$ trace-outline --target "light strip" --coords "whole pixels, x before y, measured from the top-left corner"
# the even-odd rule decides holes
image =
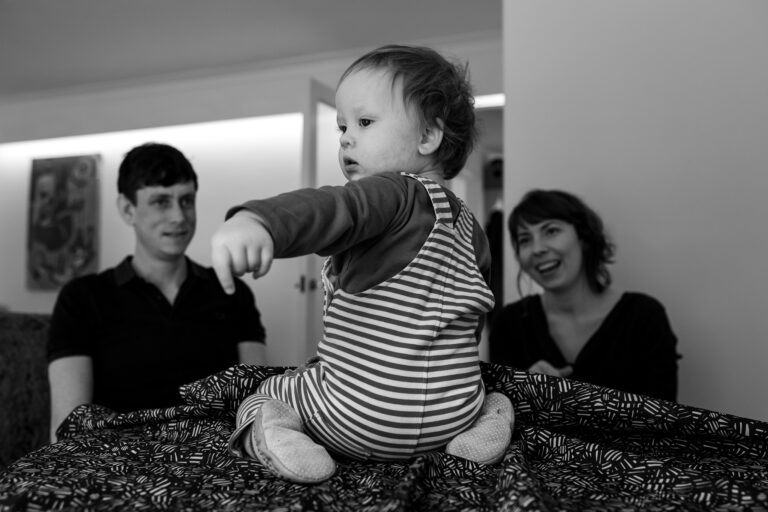
[[[486,108],[503,107],[505,103],[505,96],[502,92],[498,94],[493,94],[477,96],[475,98],[475,108],[478,109]]]

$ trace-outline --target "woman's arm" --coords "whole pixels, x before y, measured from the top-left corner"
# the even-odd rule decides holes
[[[51,408],[50,439],[52,443],[57,441],[56,430],[70,412],[79,405],[92,402],[93,396],[93,378],[92,359],[88,356],[70,356],[53,360],[49,363],[48,372],[50,386]]]
[[[677,339],[671,328],[670,322],[663,307],[660,304],[658,308],[654,308],[653,313],[647,320],[647,345],[648,349],[646,373],[645,394],[655,397],[673,401],[677,401],[678,373],[678,362],[679,356],[676,349]]]

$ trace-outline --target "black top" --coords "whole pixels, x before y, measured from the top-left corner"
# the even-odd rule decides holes
[[[676,337],[673,333],[663,305],[655,299],[642,293],[625,292],[598,329],[582,348],[573,365],[572,379],[626,391],[676,401],[677,387],[677,366]],[[542,359],[559,368],[568,364],[550,334],[540,295],[532,295],[504,307],[497,317],[490,335],[490,361],[526,370],[537,361]]]
[[[94,385],[93,402],[121,412],[138,409],[181,405],[178,389],[180,385],[200,379],[238,363],[237,344],[242,341],[264,341],[265,333],[251,290],[241,280],[236,280],[236,293],[230,296],[225,294],[211,268],[205,268],[188,259],[188,274],[172,306],[159,289],[136,274],[129,256],[117,267],[75,279],[66,284],[59,294],[52,316],[47,350],[49,362],[66,356],[87,355],[93,359]]]

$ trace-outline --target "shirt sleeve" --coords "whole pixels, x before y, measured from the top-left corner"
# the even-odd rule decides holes
[[[315,189],[307,188],[281,194],[268,199],[249,201],[227,212],[227,219],[240,209],[246,209],[259,215],[266,222],[265,226],[272,236],[275,246],[275,257],[286,258],[314,253],[324,256],[340,253],[359,243],[378,237],[408,221],[411,215],[407,205],[414,203],[411,197],[416,189],[406,185],[405,177],[389,173],[367,177],[341,186],[328,186]]]
[[[650,396],[675,401],[677,397],[677,388],[678,366],[677,362],[680,357],[676,350],[677,338],[673,331],[665,309],[662,304],[653,299],[649,304],[645,324],[648,330],[644,333],[647,346],[643,389],[638,391]]]
[[[266,332],[261,320],[260,313],[256,306],[254,296],[251,290],[245,283],[238,279],[236,283],[237,324],[237,343],[244,341],[266,342]]]
[[[57,298],[52,315],[48,334],[47,347],[47,358],[48,362],[64,357],[79,355],[92,355],[93,325],[96,313],[93,307],[93,293],[89,293],[89,278],[80,278],[69,282],[61,290]]]

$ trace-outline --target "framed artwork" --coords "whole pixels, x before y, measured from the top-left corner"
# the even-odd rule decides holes
[[[32,290],[55,290],[74,277],[96,271],[98,267],[98,179],[101,160],[100,154],[68,157],[39,159],[32,160],[27,239],[27,287]]]

